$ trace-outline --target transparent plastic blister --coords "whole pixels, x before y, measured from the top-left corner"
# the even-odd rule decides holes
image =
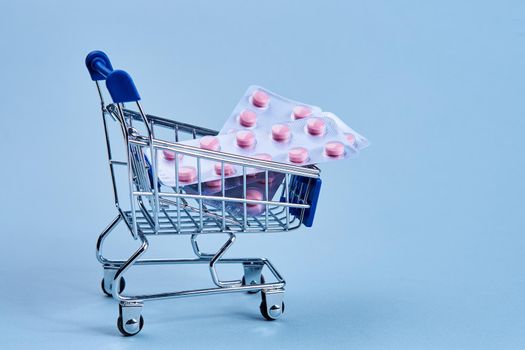
[[[246,177],[246,197],[243,192],[242,177],[237,177],[225,179],[225,187],[224,194],[226,197],[243,198],[254,200],[272,200],[280,186],[284,177],[284,173],[268,172],[268,180],[267,182],[265,173],[254,174]],[[254,216],[264,214],[266,206],[261,204],[247,203],[246,208],[247,214]],[[235,216],[242,214],[244,210],[244,204],[228,202],[225,206],[225,210],[229,213]],[[206,185],[201,187],[201,193],[210,196],[222,196],[223,192],[221,187],[211,186]],[[192,194],[199,194],[198,185],[194,184],[184,187],[186,192]],[[206,199],[203,204],[218,208],[222,208],[222,202]],[[266,195],[266,188],[268,191],[268,195]],[[266,187],[266,181],[268,184]]]
[[[369,146],[370,144],[368,140],[363,136],[350,127],[339,117],[333,113],[329,112],[323,112],[323,116],[332,119],[335,123],[339,129],[345,136],[345,138],[348,143],[359,151]]]
[[[221,130],[219,134],[231,133],[240,130],[248,130],[269,129],[274,124],[280,122],[288,122],[313,116],[321,116],[321,109],[317,106],[306,104],[286,98],[259,86],[254,85],[249,87],[234,109]]]
[[[323,111],[317,106],[296,101],[286,98],[260,86],[252,85],[246,91],[221,129],[220,134],[234,133],[240,130],[249,130],[254,131],[260,129],[269,130],[275,123],[287,123],[291,121],[320,116],[327,117],[333,119],[337,126],[345,135],[346,143],[358,150],[364,149],[369,146],[368,140],[350,127],[340,118],[333,113]]]
[[[335,122],[331,118],[323,117],[311,117],[282,123],[273,124],[270,128],[259,128],[252,130],[238,130],[237,132],[214,136],[207,136],[200,139],[184,141],[179,143],[201,148],[279,162],[303,166],[348,158],[357,154],[357,149],[349,143],[345,134],[340,131]],[[194,184],[199,181],[198,169],[200,169],[200,182],[220,181],[223,170],[220,162],[208,160],[201,160],[199,165],[195,157],[185,156],[179,158],[178,165],[179,185],[186,185]],[[167,156],[166,152],[158,152],[158,177],[164,185],[175,186],[175,158]],[[233,164],[224,164],[224,178],[243,176],[243,168]],[[263,171],[256,168],[246,168],[245,172],[249,175]]]
[[[266,160],[303,166],[352,157],[369,145],[368,140],[351,128],[336,115],[329,112],[324,112],[318,107],[287,99],[259,86],[251,86],[245,93],[217,136],[208,136],[180,143],[204,149],[236,154]],[[252,168],[203,159],[198,163],[196,157],[178,155],[177,166],[174,153],[169,151],[157,152],[158,178],[163,185],[175,187],[176,183],[175,169],[177,168],[179,184],[187,193],[214,196],[221,196],[261,200],[271,200],[275,195],[283,179],[282,174],[268,171],[268,184],[265,184],[265,174],[263,169]],[[228,203],[224,206],[226,211],[235,215],[240,214],[245,210],[244,203]],[[253,216],[264,214],[265,205],[246,204],[247,214]],[[203,204],[222,208],[222,201],[204,200]],[[244,194],[243,173],[246,173],[246,195]],[[224,173],[224,192],[221,177]],[[200,191],[198,185],[201,181]]]

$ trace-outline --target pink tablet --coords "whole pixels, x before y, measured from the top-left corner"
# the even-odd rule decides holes
[[[173,161],[175,158],[176,153],[172,151],[167,150],[163,150],[163,155],[164,159],[168,160],[169,161]]]
[[[297,163],[304,163],[308,158],[308,150],[305,148],[301,147],[297,147],[289,150],[289,154],[288,152],[290,162]]]
[[[239,122],[242,126],[247,127],[251,127],[255,125],[257,120],[257,116],[255,112],[245,109],[239,114]]]
[[[261,191],[259,189],[255,188],[248,188],[246,191],[246,199],[253,200],[261,200],[263,199],[263,195]],[[247,206],[253,207],[259,205],[256,203],[247,203]]]
[[[300,105],[293,108],[293,115],[294,119],[302,119],[307,117],[311,115],[312,111],[309,107]]]
[[[345,151],[343,143],[337,141],[333,141],[325,144],[325,154],[330,157],[340,157],[344,155]]]
[[[262,108],[266,107],[268,105],[270,98],[267,93],[261,90],[257,90],[252,93],[251,98],[252,104],[257,107]]]
[[[234,169],[233,165],[228,163],[224,163],[224,174],[225,176],[229,176],[234,174]],[[215,163],[214,166],[214,170],[217,175],[221,175],[222,171],[222,163]]]
[[[179,168],[178,173],[179,181],[182,182],[194,182],[197,176],[197,172],[195,168],[191,166],[184,166]]]
[[[291,135],[291,132],[289,126],[284,124],[276,124],[272,126],[272,137],[275,141],[280,142],[285,142],[289,140]]]
[[[257,183],[265,184],[266,182],[266,178],[264,173],[261,173],[257,181],[259,182]],[[269,172],[268,177],[268,183],[271,184],[275,179],[275,177],[273,173]]]
[[[354,135],[350,133],[346,133],[348,134],[345,134],[346,139],[351,145],[355,145],[356,139]]]
[[[248,148],[252,147],[255,143],[255,136],[253,132],[248,130],[241,130],[236,133],[236,141],[238,146],[242,148]]]
[[[319,118],[310,118],[307,122],[307,131],[310,135],[319,136],[324,134],[326,129],[325,121],[323,119]]]
[[[218,180],[214,180],[206,182],[205,181],[206,186],[216,189],[220,189],[222,184],[222,180],[220,179],[216,179]]]
[[[214,136],[205,136],[201,138],[199,142],[202,149],[217,151],[221,150],[220,149],[220,142],[218,138]]]

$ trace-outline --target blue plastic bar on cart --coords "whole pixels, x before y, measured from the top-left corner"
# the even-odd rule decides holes
[[[92,51],[87,55],[85,63],[88,70],[93,81],[106,80],[106,86],[111,96],[114,103],[136,102],[140,100],[140,96],[130,75],[124,71],[120,70],[114,70],[108,57],[103,51]]]
[[[302,218],[302,223],[307,227],[312,227],[314,221],[316,209],[320,193],[322,182],[321,178],[314,179],[298,176],[293,176],[291,181],[289,195],[289,202],[297,204],[310,204],[310,209],[304,209],[304,216],[303,213],[303,209],[297,208],[290,208],[290,214],[300,219]],[[308,197],[302,200],[302,196],[290,189],[298,188],[301,189],[309,185],[309,181],[316,181],[311,187]],[[281,198],[281,202],[285,202],[285,197],[284,194]]]

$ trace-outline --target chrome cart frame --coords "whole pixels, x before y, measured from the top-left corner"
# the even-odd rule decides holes
[[[224,293],[261,291],[260,311],[267,320],[274,320],[280,317],[284,311],[283,299],[285,280],[267,258],[223,258],[234,242],[238,233],[268,233],[294,230],[313,218],[320,187],[320,171],[315,166],[301,167],[193,147],[178,143],[185,138],[195,138],[207,135],[217,135],[216,131],[146,114],[139,103],[140,97],[130,76],[123,71],[113,69],[108,57],[100,51],[94,51],[87,56],[86,64],[92,78],[95,82],[101,103],[102,116],[115,204],[118,214],[100,235],[97,242],[96,255],[104,270],[101,289],[108,295],[119,301],[118,329],[124,335],[135,335],[142,329],[144,322],[141,313],[144,301]],[[208,267],[214,287],[143,295],[124,295],[124,275],[133,265],[204,264]],[[158,235],[189,235],[195,258],[161,259],[140,259],[149,247],[149,238]],[[140,241],[140,247],[126,260],[110,259],[103,254],[103,247],[106,239],[120,222],[125,225],[134,239]],[[221,194],[203,195],[203,183],[201,179],[201,161],[210,160],[222,163]],[[157,176],[157,153],[166,150],[175,152],[175,187],[169,187],[160,183]],[[179,155],[197,158],[197,178],[196,193],[189,193],[178,179]],[[224,165],[228,163],[239,165],[244,169],[241,176],[242,196],[228,196],[225,189]],[[263,200],[246,199],[247,181],[247,169],[260,169],[260,175],[266,186]],[[198,235],[217,234],[226,234],[227,240],[215,253],[202,252],[198,244]],[[240,280],[222,280],[217,273],[217,264],[242,264],[244,275]],[[123,155],[121,159],[115,156],[109,128],[117,125],[124,140]],[[271,174],[281,174],[283,179],[278,192],[280,198],[271,198],[268,185]],[[125,168],[126,200],[121,199],[123,190],[118,185],[117,168]],[[265,206],[261,215],[249,215],[247,208],[250,204]],[[101,80],[106,80],[106,86],[114,103],[105,103],[105,93],[100,84]],[[266,267],[273,277],[271,282],[265,281],[261,271]],[[233,204],[238,205],[241,213],[229,211],[228,207]],[[136,110],[125,108],[124,103],[136,106]],[[173,140],[167,140],[156,135],[163,133]]]

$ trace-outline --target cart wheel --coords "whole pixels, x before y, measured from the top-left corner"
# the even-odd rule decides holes
[[[105,288],[104,283],[104,279],[102,279],[101,284],[101,288],[103,292],[106,296],[112,297],[112,295],[111,291],[108,292]],[[121,293],[124,291],[126,284],[125,279],[122,277],[120,280],[120,284],[119,293]]]
[[[260,292],[260,290],[249,290],[251,291],[247,291],[247,293],[252,294],[254,294]],[[265,282],[264,276],[261,274],[260,280],[260,284],[264,284]],[[245,277],[243,275],[242,281],[242,285],[246,285],[245,281]]]
[[[117,327],[121,334],[125,336],[132,336],[138,334],[142,329],[144,325],[144,319],[142,315],[141,314],[140,318],[138,330],[134,331],[136,332],[131,333],[125,330],[125,326],[122,317],[119,316],[117,320]],[[137,322],[133,320],[129,320],[126,322],[130,325]]]
[[[283,301],[281,304],[281,308],[279,309],[276,304],[270,308],[272,309],[269,314],[266,301],[264,298],[260,305],[260,311],[262,315],[265,319],[269,321],[273,321],[277,319],[283,314],[285,310],[285,305]]]

